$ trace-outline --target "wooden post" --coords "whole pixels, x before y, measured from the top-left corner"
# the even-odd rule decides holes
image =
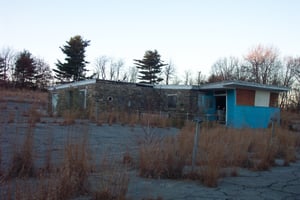
[[[195,118],[194,120],[196,123],[196,127],[194,139],[193,153],[192,156],[192,172],[194,172],[194,168],[196,163],[196,159],[198,148],[198,140],[200,132],[199,129],[200,131],[200,125],[202,121],[200,118]]]

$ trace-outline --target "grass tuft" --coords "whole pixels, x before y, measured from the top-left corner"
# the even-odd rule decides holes
[[[34,177],[35,175],[35,171],[33,153],[33,130],[30,126],[27,131],[27,133],[25,137],[24,142],[21,147],[21,149],[17,149],[17,147],[15,147],[13,154],[12,160],[8,171],[6,177],[6,179],[17,178],[23,178]]]

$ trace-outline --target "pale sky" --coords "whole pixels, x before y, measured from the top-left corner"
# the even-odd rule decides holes
[[[85,40],[91,40],[90,46],[86,48],[86,60],[90,62],[88,69],[92,70],[96,58],[103,55],[124,59],[126,66],[133,66],[133,59],[142,59],[146,50],[156,50],[161,54],[161,59],[168,63],[170,58],[176,67],[178,75],[182,77],[184,71],[189,69],[193,72],[200,71],[205,74],[209,73],[212,64],[219,58],[233,56],[242,58],[251,48],[258,44],[271,45],[279,49],[281,56],[300,56],[300,0],[294,0],[87,0],[83,1],[69,0],[5,0],[0,0],[0,48],[9,47],[17,51],[28,50],[35,56],[42,58],[54,69],[57,59],[64,61],[65,56],[58,47],[65,45],[69,38],[80,34]]]

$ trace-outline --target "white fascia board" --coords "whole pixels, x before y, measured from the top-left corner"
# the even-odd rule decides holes
[[[59,85],[51,87],[48,88],[49,91],[51,91],[59,89],[63,89],[68,88],[81,86],[85,85],[94,84],[96,83],[96,79],[90,79],[86,80],[75,82]]]

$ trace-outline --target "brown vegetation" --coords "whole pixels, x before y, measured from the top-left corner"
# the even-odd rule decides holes
[[[42,105],[46,106],[48,102],[48,93],[46,92],[39,91],[35,90],[21,89],[11,89],[13,88],[7,89],[1,88],[0,101],[5,101],[24,102],[33,103]]]
[[[270,130],[232,129],[220,126],[215,126],[212,128],[202,128],[198,144],[198,150],[196,162],[197,170],[189,172],[185,175],[183,168],[187,165],[191,165],[191,162],[195,130],[191,123],[183,128],[179,135],[173,138],[152,138],[152,142],[148,143],[143,143],[140,147],[140,160],[139,167],[141,176],[157,178],[185,178],[200,179],[205,186],[213,187],[217,186],[218,179],[225,175],[222,169],[231,168],[231,172],[227,175],[237,176],[239,167],[247,168],[253,170],[267,170],[274,165],[277,158],[284,159],[286,165],[290,162],[294,162],[296,158],[297,143],[300,139],[299,135],[277,127],[273,138]]]
[[[13,155],[10,166],[6,175],[6,179],[17,178],[30,177],[34,177],[36,173],[35,172],[34,162],[33,153],[33,128],[29,127],[25,136],[23,144],[22,144],[20,150],[16,145],[14,150]]]

